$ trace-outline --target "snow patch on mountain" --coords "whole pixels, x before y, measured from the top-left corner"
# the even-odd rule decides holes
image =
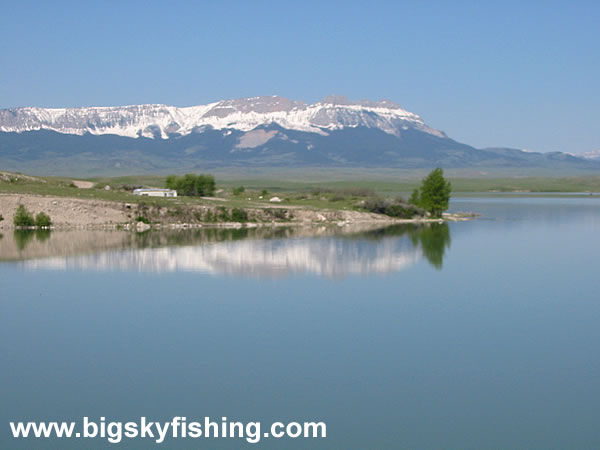
[[[330,131],[346,128],[363,127],[376,128],[393,135],[400,136],[404,130],[415,129],[440,137],[446,137],[443,132],[428,127],[420,116],[405,110],[395,103],[385,100],[377,102],[366,100],[354,102],[340,96],[331,96],[311,105],[277,96],[225,100],[209,104],[181,108],[159,104],[137,105],[117,107],[50,108],[25,107],[0,110],[0,132],[21,132],[39,130],[50,130],[66,134],[82,135],[88,133],[95,135],[111,134],[135,138],[142,137],[168,139],[173,136],[200,132],[209,127],[219,130],[233,129],[247,132],[262,126],[275,124],[285,129],[328,135]]]

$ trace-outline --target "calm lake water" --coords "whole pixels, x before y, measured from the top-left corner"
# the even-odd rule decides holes
[[[600,448],[600,293],[598,277],[600,246],[600,200],[593,198],[507,198],[456,198],[451,208],[482,213],[480,220],[421,228],[415,226],[334,234],[329,230],[316,230],[316,237],[291,230],[259,231],[202,231],[169,235],[117,233],[73,235],[17,235],[4,231],[0,247],[0,352],[0,448],[107,448],[107,440],[13,440],[8,421],[80,420],[84,416],[114,420],[169,420],[174,416],[263,422],[263,428],[272,421],[325,421],[328,437],[321,440],[263,440],[255,445],[228,439],[171,440],[162,448],[354,448],[358,449],[439,448]],[[123,440],[121,448],[150,448],[151,440]]]

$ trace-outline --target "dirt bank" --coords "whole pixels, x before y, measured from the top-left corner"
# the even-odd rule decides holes
[[[18,205],[22,204],[34,215],[42,211],[50,216],[55,226],[80,228],[121,224],[129,221],[126,210],[121,203],[93,200],[58,197],[10,194],[0,194],[0,214],[5,218],[0,223],[0,228],[12,228],[13,217]]]

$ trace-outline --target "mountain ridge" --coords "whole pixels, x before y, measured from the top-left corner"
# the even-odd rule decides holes
[[[370,100],[352,101],[340,96],[331,96],[311,105],[277,96],[225,100],[208,104],[181,108],[163,105],[134,105],[119,107],[47,108],[24,107],[0,110],[0,167],[6,170],[43,172],[44,168],[62,174],[73,172],[92,174],[135,172],[193,171],[222,167],[319,167],[388,168],[497,168],[512,169],[541,168],[556,171],[564,169],[572,171],[600,171],[600,160],[587,159],[561,152],[539,153],[507,148],[479,149],[452,139],[443,132],[428,126],[421,117],[388,100],[375,102]]]
[[[380,129],[389,134],[399,135],[402,129],[413,128],[442,137],[444,133],[427,126],[421,117],[402,108],[388,99],[376,102],[367,100],[353,102],[342,96],[329,96],[319,102],[308,104],[278,96],[264,96],[219,101],[203,105],[180,107],[158,104],[132,105],[116,107],[49,108],[27,107],[0,109],[0,132],[22,132],[46,129],[66,134],[112,134],[134,138],[143,137],[167,139],[175,135],[186,135],[210,126],[214,129],[234,129],[249,131],[259,126],[274,123],[288,129],[324,134],[330,130],[361,126]]]

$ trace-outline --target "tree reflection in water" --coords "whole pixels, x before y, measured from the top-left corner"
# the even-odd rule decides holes
[[[380,240],[386,238],[408,236],[414,247],[420,247],[425,257],[430,264],[437,269],[441,269],[443,265],[443,260],[446,249],[450,247],[451,241],[449,225],[445,223],[431,223],[429,224],[407,224],[395,225],[349,236],[350,237],[356,237],[360,236],[369,239]]]
[[[446,248],[449,248],[451,243],[449,226],[445,223],[434,223],[423,228],[412,238],[414,244],[417,239],[420,244],[424,255],[430,264],[437,269],[441,269],[443,264],[443,260]]]
[[[42,243],[46,241],[50,237],[51,231],[50,229],[26,230],[18,229],[14,231],[14,239],[17,246],[20,251],[23,251],[26,247],[33,239],[35,237],[38,241]]]

